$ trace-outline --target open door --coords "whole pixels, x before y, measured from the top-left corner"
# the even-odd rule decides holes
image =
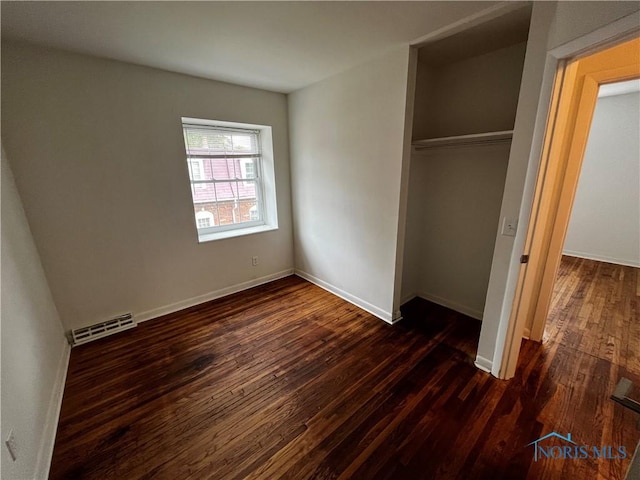
[[[526,325],[530,328],[530,340],[541,341],[550,305],[554,282],[560,262],[566,233],[600,85],[640,78],[640,39],[636,38],[598,52],[562,63],[557,73],[546,131],[542,157],[523,257],[510,322],[510,341],[504,351],[500,378],[510,378],[515,372],[521,341],[513,332],[523,332]]]

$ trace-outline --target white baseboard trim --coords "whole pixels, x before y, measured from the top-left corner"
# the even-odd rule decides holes
[[[35,478],[49,478],[49,472],[51,464],[55,441],[59,419],[69,363],[71,348],[65,336],[64,341],[63,351],[58,363],[55,381],[48,406],[36,464],[36,474]]]
[[[483,316],[483,312],[475,309],[441,297],[427,293],[421,292],[416,295],[424,299],[445,307],[463,314],[478,320],[482,321]]]
[[[393,324],[399,321],[403,317],[394,317],[391,312],[387,312],[355,296],[327,282],[299,269],[295,269],[294,273],[304,279],[324,289],[350,303],[368,312],[386,322],[386,323]]]
[[[478,354],[474,363],[477,368],[490,374],[491,374],[492,370],[492,361],[489,360],[479,355]]]
[[[146,321],[187,308],[226,296],[286,277],[290,276],[294,273],[294,269],[287,269],[282,271],[247,281],[184,300],[150,310],[134,314],[134,318],[138,323]]]
[[[577,251],[567,250],[562,252],[563,255],[597,261],[638,268],[640,268],[640,262],[638,261],[624,259],[620,259],[615,257],[611,257],[604,255],[591,254]]]
[[[416,293],[411,293],[401,298],[400,304],[403,305],[407,303],[417,297],[418,297],[418,294]]]

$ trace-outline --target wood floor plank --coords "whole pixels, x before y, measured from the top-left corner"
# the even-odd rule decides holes
[[[393,327],[306,281],[293,276],[141,324],[138,328],[73,349],[51,469],[51,479],[276,479],[485,479],[564,478],[623,479],[629,459],[546,460],[534,462],[531,441],[554,430],[595,445],[625,445],[630,453],[640,438],[633,414],[607,398],[621,375],[640,383],[640,327],[636,269],[563,257],[543,344],[524,341],[516,377],[505,383],[473,367],[480,322],[417,298],[403,308],[404,320]]]

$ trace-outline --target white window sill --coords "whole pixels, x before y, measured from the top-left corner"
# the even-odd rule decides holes
[[[199,243],[225,239],[242,236],[265,232],[277,230],[278,226],[268,225],[259,225],[257,226],[234,229],[214,233],[202,234],[197,235]]]

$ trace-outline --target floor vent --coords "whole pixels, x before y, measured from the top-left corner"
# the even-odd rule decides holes
[[[76,329],[71,331],[72,337],[72,345],[79,345],[85,343],[110,335],[138,326],[136,322],[135,322],[131,313],[127,313],[110,320],[87,327]]]

